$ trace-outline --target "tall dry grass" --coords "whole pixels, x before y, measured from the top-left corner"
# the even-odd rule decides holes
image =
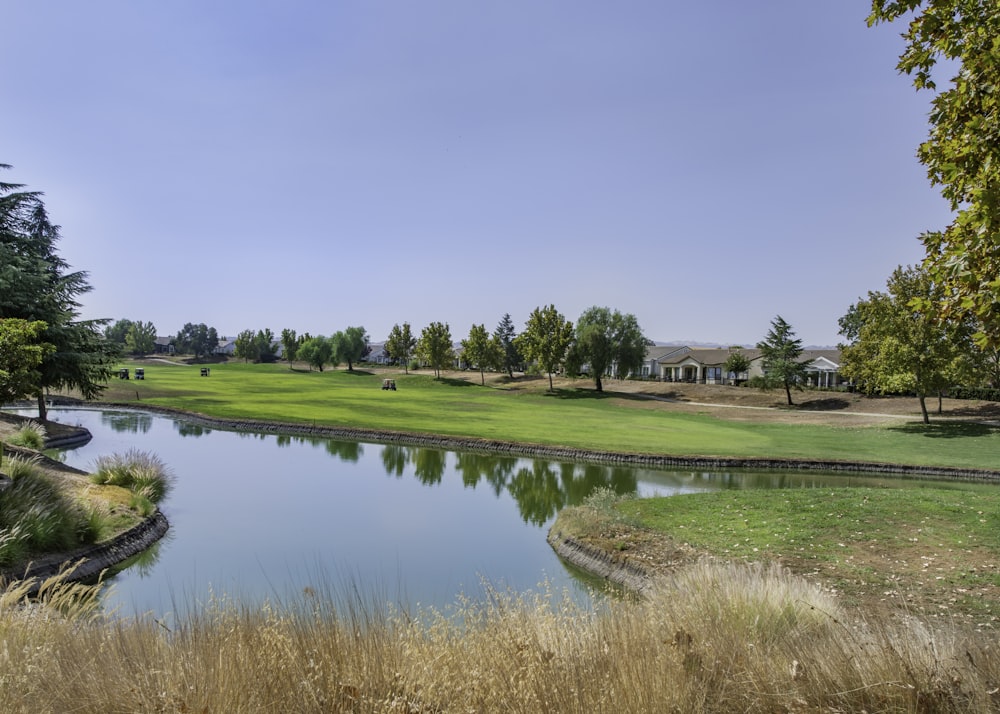
[[[842,612],[831,596],[774,568],[705,563],[661,583],[647,600],[609,602],[590,610],[565,599],[497,594],[480,602],[459,602],[454,613],[404,613],[361,599],[308,590],[297,603],[249,608],[222,597],[168,627],[150,617],[134,620],[98,618],[89,607],[47,617],[12,606],[12,597],[0,599],[0,710],[7,712],[249,712],[971,712],[996,710],[1000,666],[991,635],[904,619],[873,622]]]

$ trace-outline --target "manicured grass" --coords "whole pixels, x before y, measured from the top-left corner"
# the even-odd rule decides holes
[[[972,423],[935,423],[925,426],[915,421],[889,426],[836,427],[727,420],[672,411],[670,403],[652,403],[634,395],[598,394],[584,381],[580,388],[556,391],[483,386],[462,380],[436,379],[424,374],[394,374],[399,390],[381,391],[382,375],[341,370],[320,372],[292,371],[285,364],[263,365],[230,363],[211,366],[211,376],[201,378],[198,366],[147,364],[145,381],[113,381],[104,397],[114,401],[171,407],[225,419],[249,419],[468,437],[598,450],[655,454],[835,460],[996,469],[1000,464],[1000,429]]]
[[[908,607],[936,613],[967,612],[992,623],[1000,614],[997,604],[1000,593],[1000,492],[993,487],[981,486],[950,489],[916,487],[895,489],[846,488],[747,490],[692,494],[667,498],[631,499],[615,503],[615,510],[631,523],[660,532],[702,551],[719,557],[783,563],[799,573],[820,576],[855,601],[905,601]]]

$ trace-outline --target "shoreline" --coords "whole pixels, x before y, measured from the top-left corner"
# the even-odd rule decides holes
[[[5,587],[18,583],[30,582],[26,597],[35,597],[46,580],[56,576],[63,576],[67,582],[76,582],[98,578],[105,571],[148,549],[162,538],[169,530],[169,521],[158,508],[153,514],[141,520],[137,524],[107,540],[87,545],[67,553],[52,553],[44,555],[17,566],[0,569],[0,586]],[[84,476],[89,473],[53,459],[41,452],[5,444],[4,451],[8,454],[37,459],[44,468]],[[93,438],[89,430],[81,427],[67,427],[69,433],[45,441],[45,448],[65,448],[86,444]]]
[[[805,470],[852,473],[876,473],[908,478],[924,478],[1000,484],[1000,471],[996,470],[822,460],[719,457],[629,453],[449,436],[346,427],[310,425],[242,419],[222,419],[173,408],[150,405],[139,406],[112,402],[91,402],[62,398],[51,401],[52,407],[137,411],[175,417],[212,428],[231,431],[350,440],[382,444],[399,444],[453,450],[469,450],[522,457],[663,468],[677,467],[710,469]],[[84,548],[69,555],[53,556],[31,563],[23,575],[13,576],[20,580],[34,578],[40,581],[66,570],[73,581],[90,578],[148,548],[167,532],[170,523],[158,510],[154,515],[109,541]],[[593,575],[641,593],[648,587],[651,576],[643,567],[613,553],[581,542],[552,528],[546,540],[560,558]],[[63,436],[46,443],[47,448],[64,448],[89,442],[92,436],[86,429],[79,429],[76,434]],[[48,463],[69,471],[78,471],[42,455]],[[0,579],[11,579],[12,571],[0,572]]]
[[[399,444],[455,450],[480,451],[504,455],[663,468],[688,467],[711,469],[804,470],[897,475],[904,478],[934,478],[1000,484],[1000,470],[897,464],[879,462],[741,457],[689,456],[649,454],[512,442],[479,438],[416,433],[377,429],[262,421],[250,419],[223,419],[172,408],[153,405],[140,406],[111,402],[87,402],[65,398],[52,401],[52,406],[139,411],[177,417],[212,428],[291,436],[322,437],[383,444]]]

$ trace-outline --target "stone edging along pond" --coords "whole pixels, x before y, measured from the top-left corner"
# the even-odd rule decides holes
[[[519,443],[475,438],[406,433],[384,430],[214,418],[168,407],[59,399],[51,405],[100,409],[107,408],[143,411],[181,418],[210,428],[281,435],[332,438],[386,444],[396,444],[453,450],[480,451],[509,456],[664,468],[677,467],[713,470],[740,469],[780,470],[813,470],[887,474],[908,478],[929,478],[1000,483],[1000,471],[981,469],[903,465],[873,462],[682,456],[628,453]],[[160,512],[112,540],[47,562],[34,564],[27,577],[45,578],[60,572],[69,563],[77,562],[70,572],[72,579],[86,579],[144,550],[165,534],[169,526],[165,517]],[[549,532],[548,541],[560,557],[578,567],[636,591],[644,590],[649,576],[643,568],[567,536]],[[61,438],[55,448],[88,441],[91,435],[84,428],[77,441],[73,436]]]
[[[420,446],[450,450],[479,451],[509,456],[664,468],[679,467],[712,470],[737,469],[777,470],[813,470],[881,474],[913,478],[939,478],[945,480],[974,481],[1000,484],[1000,470],[910,465],[856,461],[780,459],[754,457],[678,456],[636,453],[531,444],[476,438],[402,432],[374,429],[260,421],[249,419],[222,419],[166,407],[125,403],[91,402],[65,399],[53,402],[53,406],[121,409],[154,413],[181,418],[193,423],[224,430],[307,437],[321,437],[375,443]]]

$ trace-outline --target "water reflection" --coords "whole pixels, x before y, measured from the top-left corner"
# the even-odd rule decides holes
[[[178,435],[186,437],[201,437],[212,433],[211,429],[202,425],[184,421],[179,421],[175,420],[173,423]]]
[[[172,527],[157,547],[114,576],[115,591],[107,596],[110,608],[163,613],[171,609],[174,598],[200,600],[212,591],[238,594],[251,603],[308,583],[318,569],[340,572],[363,589],[395,585],[407,602],[446,606],[460,592],[471,594],[484,580],[525,592],[541,582],[590,590],[558,558],[545,541],[544,530],[560,508],[581,503],[595,488],[606,487],[620,494],[667,496],[720,489],[854,486],[915,487],[929,483],[860,474],[835,474],[800,471],[714,473],[699,469],[671,470],[451,451],[395,443],[376,444],[303,436],[241,433],[193,424],[177,418],[124,411],[52,410],[49,417],[91,429],[93,440],[65,454],[69,465],[87,469],[101,456],[136,448],[161,456],[179,477],[163,507]]]
[[[101,414],[101,422],[117,433],[147,433],[151,429],[153,422],[153,417],[151,414],[139,412],[105,412]]]

